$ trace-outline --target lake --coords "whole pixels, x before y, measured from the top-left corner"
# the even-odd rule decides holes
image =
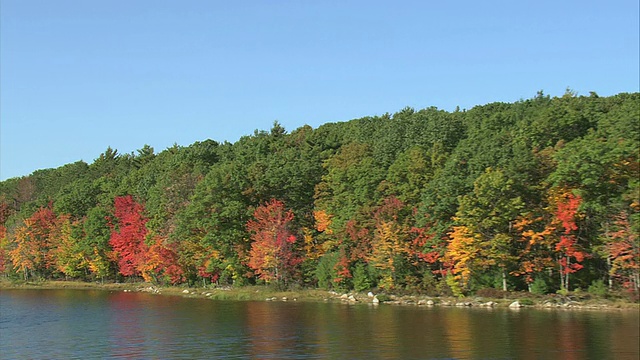
[[[1,290],[0,295],[0,359],[95,359],[112,358],[147,359],[460,359],[639,359],[640,329],[638,311],[576,311],[525,309],[516,310],[506,309],[466,308],[352,305],[338,303],[226,301],[98,290]]]

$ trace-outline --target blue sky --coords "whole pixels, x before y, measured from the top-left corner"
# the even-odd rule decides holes
[[[289,132],[307,123],[315,128],[324,123],[395,112],[408,105],[417,109],[433,106],[450,111],[496,101],[510,102],[533,97],[539,89],[552,96],[561,95],[568,86],[582,95],[594,90],[602,96],[639,91],[639,1],[363,1],[352,0],[330,1],[132,1],[0,0],[0,180],[26,175],[38,169],[56,167],[80,160],[92,163],[109,145],[123,153],[134,152],[149,143],[158,153],[175,143],[186,146],[205,139],[233,142],[257,129],[268,130],[277,119]]]

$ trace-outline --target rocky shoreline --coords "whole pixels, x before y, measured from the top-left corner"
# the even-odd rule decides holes
[[[532,308],[557,309],[613,310],[631,309],[640,310],[640,304],[627,302],[621,303],[608,301],[604,299],[598,300],[581,301],[572,296],[549,295],[536,300],[528,298],[520,299],[489,299],[478,297],[462,298],[462,299],[443,297],[432,297],[416,295],[403,296],[393,295],[383,295],[384,301],[380,300],[379,296],[369,292],[365,298],[362,294],[328,292],[332,296],[332,300],[338,299],[342,302],[351,303],[369,303],[373,305],[381,305],[379,304],[402,306],[436,307],[483,308],[507,308],[511,309]]]
[[[53,281],[18,283],[0,281],[0,289],[89,289],[130,292],[138,292],[159,295],[167,295],[197,298],[206,298],[214,300],[287,301],[310,301],[333,302],[355,305],[360,304],[366,304],[372,306],[411,306],[428,308],[433,307],[481,308],[487,309],[506,308],[514,310],[530,308],[542,309],[605,310],[640,310],[640,304],[618,299],[594,298],[584,294],[576,295],[566,295],[552,294],[541,296],[532,296],[527,293],[509,293],[509,297],[501,298],[494,298],[472,297],[464,298],[442,297],[432,297],[424,295],[400,295],[370,292],[366,293],[328,291],[315,289],[304,289],[297,291],[279,291],[263,286],[194,288],[174,287],[162,287],[146,283],[110,283],[106,284],[66,281]]]

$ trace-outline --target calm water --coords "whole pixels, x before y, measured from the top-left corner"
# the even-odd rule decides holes
[[[212,359],[216,358],[299,359],[333,358],[338,359],[429,359],[433,358],[484,359],[640,359],[639,340],[639,317],[636,311],[618,312],[555,311],[532,310],[435,308],[355,305],[327,303],[265,302],[233,302],[131,293],[84,290],[2,290],[0,294],[0,359],[74,359],[101,358],[162,359]]]

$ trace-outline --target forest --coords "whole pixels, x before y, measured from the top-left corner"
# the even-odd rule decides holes
[[[0,274],[9,280],[71,279],[104,282],[145,281],[163,285],[216,286],[266,284],[283,288],[313,288],[364,291],[369,289],[436,295],[467,296],[483,289],[550,293],[590,289],[638,293],[640,284],[640,93],[625,93],[604,97],[592,92],[586,97],[568,90],[563,96],[551,97],[540,91],[533,98],[510,103],[495,103],[449,112],[432,107],[417,110],[408,107],[394,113],[287,131],[276,121],[270,130],[257,130],[233,143],[206,140],[186,146],[175,145],[160,152],[147,145],[132,153],[121,153],[109,147],[90,164],[81,161],[0,182]]]

